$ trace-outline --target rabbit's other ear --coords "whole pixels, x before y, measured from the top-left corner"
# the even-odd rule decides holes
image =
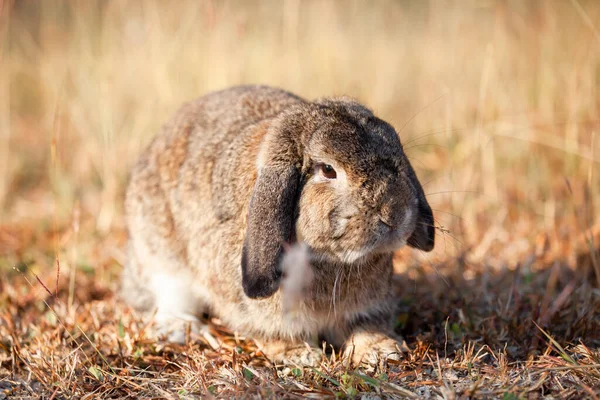
[[[286,166],[266,166],[261,169],[253,190],[249,208],[246,236],[242,251],[242,283],[245,294],[251,298],[262,298],[269,297],[277,290],[281,273],[279,266],[283,251],[283,243],[290,241],[294,224],[294,219],[300,175],[300,171],[293,165]]]
[[[433,215],[430,205],[428,203],[421,185],[417,178],[412,166],[408,165],[406,172],[412,184],[416,191],[418,202],[417,219],[415,229],[411,236],[407,239],[407,244],[412,247],[429,252],[434,248],[435,236],[435,231]]]

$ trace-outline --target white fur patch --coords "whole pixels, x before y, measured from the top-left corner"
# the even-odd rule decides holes
[[[164,274],[158,274],[151,276],[150,287],[155,296],[158,313],[165,314],[184,319],[188,319],[188,316],[195,315],[202,308],[208,305],[209,296],[208,292],[199,285],[195,285],[193,277],[189,274],[184,273]]]
[[[304,242],[300,242],[293,245],[286,250],[281,263],[282,267],[283,277],[281,284],[282,307],[285,313],[292,312],[298,310],[300,306],[308,295],[310,286],[314,278],[314,273],[310,262],[310,258],[308,246]]]

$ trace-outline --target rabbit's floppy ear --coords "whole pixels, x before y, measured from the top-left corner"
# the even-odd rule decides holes
[[[263,298],[271,296],[278,288],[281,273],[280,264],[283,251],[283,243],[288,242],[292,239],[298,192],[301,176],[301,155],[293,136],[300,134],[289,130],[284,131],[281,125],[275,124],[266,135],[261,146],[258,163],[258,174],[251,197],[249,206],[246,235],[242,251],[241,265],[242,269],[242,283],[245,294],[251,298]]]
[[[407,241],[407,244],[412,247],[425,251],[430,251],[434,248],[435,236],[435,231],[433,215],[431,208],[428,203],[422,187],[417,178],[412,166],[409,164],[406,170],[406,173],[417,193],[418,205],[418,212],[416,225],[414,231]]]

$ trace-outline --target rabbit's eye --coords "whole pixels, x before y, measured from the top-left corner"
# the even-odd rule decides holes
[[[337,174],[335,170],[331,165],[327,164],[321,164],[318,166],[320,174],[324,177],[328,179],[335,179],[337,178]]]

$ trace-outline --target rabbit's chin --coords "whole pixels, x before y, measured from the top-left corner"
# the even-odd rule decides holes
[[[380,254],[391,253],[403,247],[407,244],[407,240],[405,239],[397,239],[392,241],[391,241],[380,246],[373,250],[373,253]]]

